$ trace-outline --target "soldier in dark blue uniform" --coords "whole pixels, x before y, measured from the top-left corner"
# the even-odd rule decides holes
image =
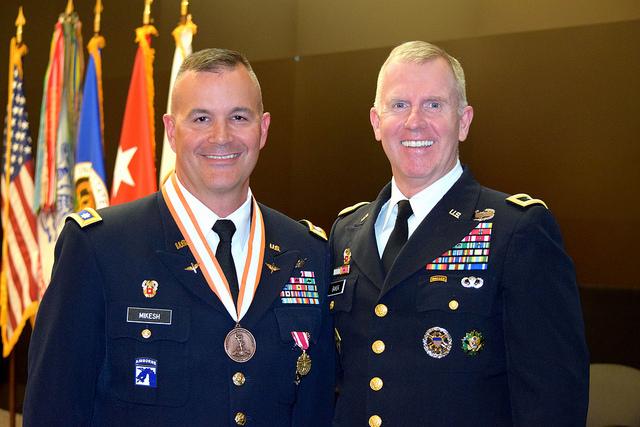
[[[463,71],[458,61],[436,46],[423,42],[408,42],[394,49],[380,71],[376,100],[370,114],[374,132],[389,159],[394,177],[374,202],[356,204],[340,213],[331,233],[330,247],[333,257],[333,277],[329,293],[339,357],[338,396],[334,426],[584,426],[588,401],[588,358],[573,264],[563,247],[559,228],[543,201],[521,194],[510,196],[481,186],[458,160],[458,142],[466,140],[474,110],[467,105]]]
[[[176,172],[165,182],[162,191],[131,203],[96,211],[85,209],[68,221],[58,242],[52,280],[40,307],[29,353],[29,373],[24,410],[24,426],[329,426],[333,413],[335,359],[331,319],[327,310],[328,257],[325,234],[310,223],[300,224],[253,200],[248,180],[266,140],[270,117],[263,112],[259,84],[246,58],[235,52],[211,48],[186,58],[173,89],[172,112],[164,117],[168,137],[177,155]]]

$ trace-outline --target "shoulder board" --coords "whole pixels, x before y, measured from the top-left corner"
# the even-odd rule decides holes
[[[93,208],[86,208],[78,212],[73,213],[68,216],[66,220],[72,219],[78,223],[81,228],[83,228],[89,225],[95,223],[103,221],[101,217]]]
[[[360,202],[353,205],[343,209],[338,213],[339,218],[340,217],[344,215],[348,214],[356,210],[360,207],[368,204],[371,202]]]
[[[309,221],[310,220],[303,219],[298,222],[308,227],[310,232],[315,235],[326,241],[327,240],[328,240],[326,233],[321,227],[316,226]]]
[[[543,206],[548,209],[548,208],[545,202],[539,199],[531,198],[528,194],[520,193],[505,198],[507,201],[522,207],[527,207],[533,205],[539,204]]]

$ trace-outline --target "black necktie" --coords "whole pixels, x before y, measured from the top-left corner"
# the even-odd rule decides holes
[[[398,254],[408,239],[408,225],[407,221],[413,212],[410,204],[408,200],[402,200],[398,202],[398,212],[393,230],[383,252],[382,259],[385,274],[389,272]]]
[[[217,220],[212,228],[214,232],[218,234],[220,241],[217,247],[215,256],[226,278],[230,288],[231,295],[234,301],[237,302],[238,296],[238,283],[236,270],[232,254],[231,247],[232,237],[236,230],[234,223],[230,220],[224,219]]]

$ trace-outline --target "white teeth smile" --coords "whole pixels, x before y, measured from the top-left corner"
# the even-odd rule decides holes
[[[405,147],[415,148],[428,147],[432,146],[435,142],[432,140],[405,140],[400,143]]]
[[[209,155],[205,156],[209,159],[220,160],[226,160],[235,158],[239,157],[239,154],[229,154],[227,155]]]

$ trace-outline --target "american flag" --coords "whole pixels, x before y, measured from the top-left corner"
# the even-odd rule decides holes
[[[6,145],[3,154],[2,195],[3,217],[2,290],[2,310],[0,316],[2,327],[3,351],[5,356],[9,355],[19,336],[26,322],[36,311],[42,276],[38,251],[36,217],[32,209],[34,186],[34,169],[32,153],[32,142],[29,132],[28,118],[22,80],[18,65],[14,65],[13,72],[10,112],[8,110],[9,136],[5,122],[4,141],[10,145],[9,162],[5,158],[8,151]],[[8,165],[10,172],[10,179],[8,187],[8,201],[6,197],[6,169]]]

